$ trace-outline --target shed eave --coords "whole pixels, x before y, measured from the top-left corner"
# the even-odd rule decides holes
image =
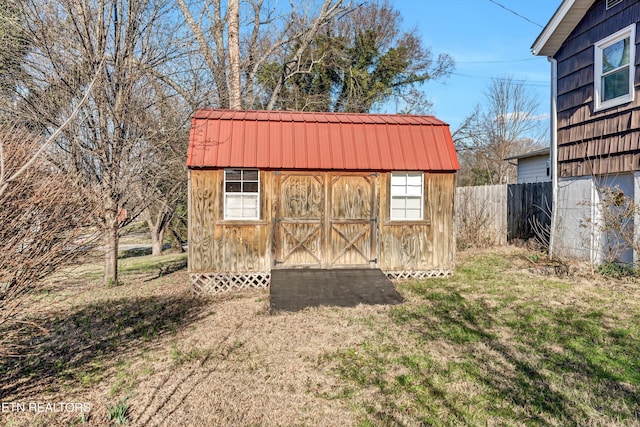
[[[323,168],[319,169],[298,167],[283,167],[279,168],[269,167],[252,166],[248,165],[236,166],[227,165],[223,166],[213,166],[209,165],[205,166],[199,165],[187,165],[187,170],[215,170],[235,168],[240,169],[258,169],[262,171],[281,171],[326,172],[335,172],[340,171],[344,172],[385,173],[405,171],[408,172],[441,173],[457,173],[460,168],[454,169],[409,169],[405,168],[389,169],[368,169],[346,168],[341,169],[335,168]]]

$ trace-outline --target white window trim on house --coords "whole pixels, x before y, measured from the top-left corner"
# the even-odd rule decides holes
[[[260,220],[260,171],[256,169],[228,168],[224,170],[223,197],[223,204],[224,220]],[[252,183],[256,182],[255,180],[244,180],[244,173],[249,172],[257,172],[257,185],[258,191],[244,191],[245,183]],[[227,173],[232,171],[241,171],[241,177],[239,181],[235,179],[231,180],[227,180]],[[231,213],[232,206],[230,202],[233,199],[239,202],[240,215],[235,215]],[[227,183],[233,183],[240,183],[240,191],[228,191]],[[256,213],[249,215],[245,215],[246,211],[250,212],[254,211]],[[233,207],[238,209],[238,205]]]
[[[594,111],[602,110],[633,101],[635,94],[634,86],[635,68],[635,35],[636,25],[635,23],[601,40],[594,45]],[[603,50],[616,43],[629,37],[629,64],[610,71],[606,73],[602,72],[602,65]],[[603,101],[601,100],[602,96],[602,84],[603,76],[611,75],[627,67],[629,67],[629,84],[627,94]]]
[[[391,172],[390,199],[390,219],[393,221],[420,221],[424,219],[424,174],[421,172]],[[409,183],[409,177],[420,178],[419,189],[415,178],[412,184]],[[416,217],[408,214],[415,213],[419,209],[419,215]],[[412,207],[408,205],[416,206],[416,201],[419,201],[419,208]]]

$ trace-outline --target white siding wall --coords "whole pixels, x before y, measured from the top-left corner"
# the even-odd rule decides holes
[[[595,177],[562,178],[558,179],[558,199],[555,204],[556,214],[556,223],[553,227],[553,253],[562,258],[573,258],[591,262],[596,264],[605,260],[604,254],[607,248],[616,237],[611,234],[602,233],[598,225],[601,217],[600,195],[598,189],[603,186],[616,187],[623,191],[625,195],[632,197],[636,203],[640,202],[640,174],[621,174],[613,176],[594,178]],[[632,263],[638,256],[629,248],[618,255],[618,262]],[[635,220],[637,234],[639,228],[640,221]]]
[[[574,258],[592,262],[594,239],[592,221],[594,217],[594,201],[597,194],[592,177],[579,177],[581,178],[558,179],[558,198],[555,202],[556,216],[556,223],[553,227],[553,253],[561,258]]]
[[[519,184],[523,183],[544,182],[551,181],[551,176],[547,172],[547,163],[549,160],[549,155],[518,159],[517,176],[517,183]]]

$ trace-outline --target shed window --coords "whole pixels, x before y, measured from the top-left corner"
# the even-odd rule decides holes
[[[224,176],[224,219],[244,219],[255,220],[259,219],[259,208],[260,192],[259,171],[254,169],[226,169]]]
[[[423,220],[423,215],[424,194],[423,187],[423,174],[420,172],[393,172],[391,175],[391,202],[391,211],[390,216],[391,220]]]
[[[595,74],[594,79],[595,91],[595,110],[608,108],[632,101],[634,97],[634,83],[635,29],[635,23],[595,44]]]

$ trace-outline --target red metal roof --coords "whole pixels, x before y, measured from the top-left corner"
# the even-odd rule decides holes
[[[202,109],[193,114],[188,154],[187,165],[192,168],[223,167],[249,167],[270,169],[345,170],[401,170],[454,171],[460,169],[448,125],[432,116],[304,112],[274,111],[239,111]]]

